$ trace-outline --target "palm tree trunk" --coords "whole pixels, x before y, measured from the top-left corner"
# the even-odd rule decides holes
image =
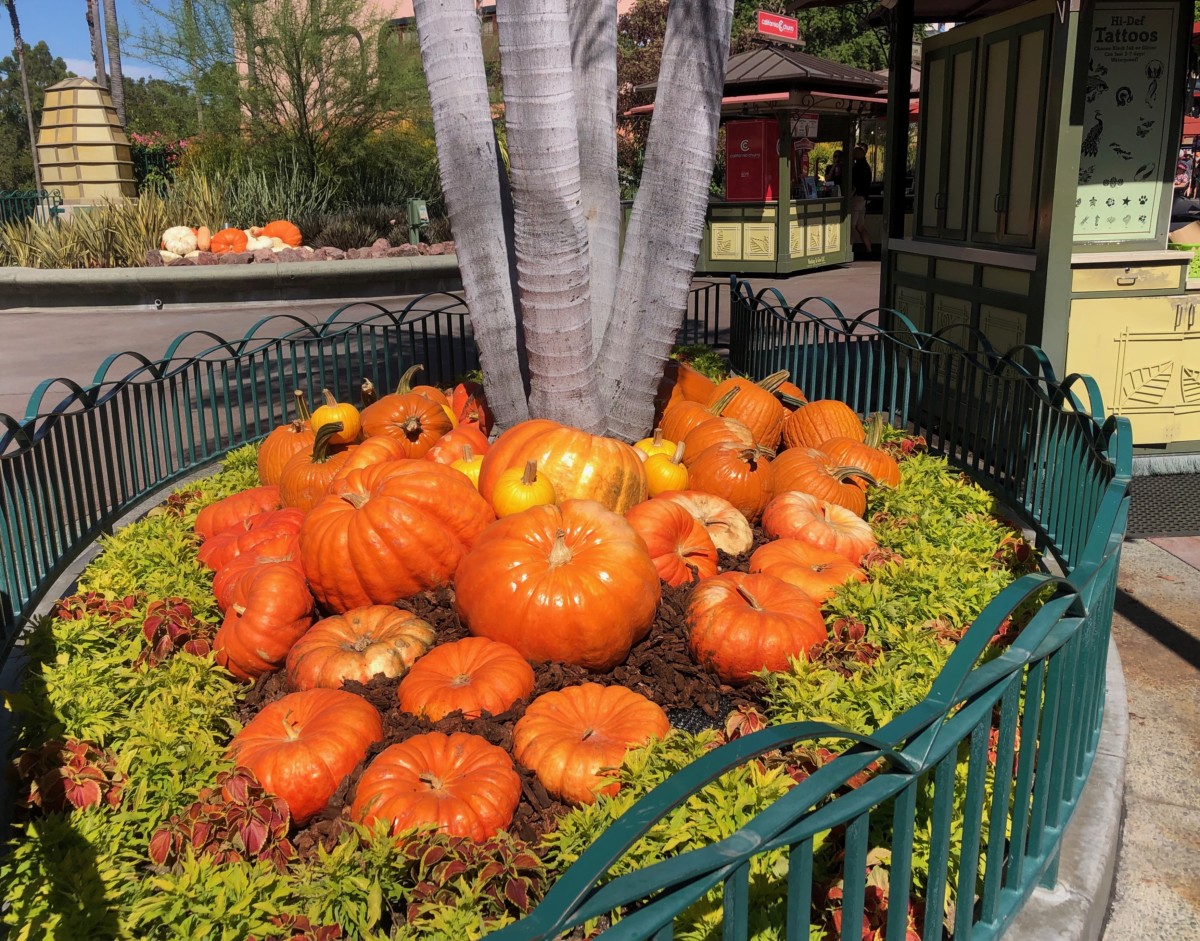
[[[509,0],[497,6],[501,71],[503,79],[510,174],[515,211],[514,232],[518,274],[518,291],[530,376],[529,407],[532,413],[598,434],[604,422],[594,361],[591,313],[588,232],[582,206],[579,141],[572,67],[568,0]]]
[[[97,84],[104,88],[108,88],[108,79],[104,56],[102,32],[100,23],[99,0],[86,0],[86,16],[90,37],[92,53],[95,65],[95,79]]]
[[[107,45],[111,83],[110,91],[119,120],[123,127],[126,123],[125,106],[120,46],[120,31],[116,11],[116,0],[103,0],[105,41]]]
[[[608,326],[600,358],[601,390],[608,413],[608,434],[632,440],[645,434],[652,422],[654,394],[686,308],[688,291],[700,249],[715,151],[734,0],[698,0],[670,4],[653,117],[648,138],[645,167],[626,233],[613,315]]]
[[[38,157],[32,107],[25,61],[25,47],[21,33],[19,19],[16,7],[16,0],[5,0],[8,10],[14,40],[30,146],[30,156],[32,164],[36,189],[40,191],[42,187]]]
[[[455,238],[464,287],[485,379],[487,397],[500,427],[508,427],[530,416],[519,364],[521,348],[503,214],[500,175],[474,0],[414,0],[414,11],[430,99],[446,206]]]

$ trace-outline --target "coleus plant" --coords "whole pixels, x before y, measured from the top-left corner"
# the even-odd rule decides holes
[[[50,741],[35,749],[26,750],[17,761],[18,776],[28,785],[27,803],[48,813],[62,812],[71,808],[80,809],[103,805],[114,808],[120,804],[122,791],[127,779],[117,768],[114,756],[90,742],[69,738],[64,741]]]
[[[115,599],[109,597],[101,592],[90,591],[62,598],[56,603],[52,611],[52,616],[62,620],[81,620],[92,617],[102,617],[112,625],[132,617],[135,611],[145,600],[144,593],[139,592]]]
[[[151,602],[147,608],[142,630],[146,645],[138,656],[136,664],[152,667],[157,666],[180,650],[202,658],[212,652],[212,641],[216,631],[216,625],[202,622],[193,615],[191,606],[187,600],[178,596]]]
[[[305,916],[287,913],[272,916],[269,920],[272,925],[281,929],[280,933],[266,936],[261,941],[340,941],[343,937],[342,928],[336,925],[315,925]],[[255,935],[248,935],[245,941],[259,941]]]

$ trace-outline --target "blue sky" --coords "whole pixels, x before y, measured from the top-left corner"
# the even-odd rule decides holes
[[[71,70],[80,75],[92,77],[94,70],[91,56],[89,35],[85,16],[86,6],[84,0],[18,0],[17,7],[21,22],[22,34],[27,44],[34,45],[41,40],[45,41],[54,55],[63,58]],[[141,27],[142,6],[133,0],[118,0],[117,8],[122,27],[122,36]],[[126,75],[136,78],[160,73],[152,67],[135,59],[122,41],[122,62]],[[13,46],[6,16],[0,23],[0,47],[6,56]]]

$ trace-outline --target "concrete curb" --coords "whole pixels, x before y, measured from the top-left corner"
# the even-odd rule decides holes
[[[1115,643],[1109,639],[1104,716],[1099,741],[1087,783],[1062,840],[1058,883],[1053,889],[1036,889],[1003,935],[1012,941],[1099,941],[1103,934],[1114,886],[1122,833],[1129,729],[1128,701],[1122,664]]]
[[[462,283],[456,254],[385,259],[154,268],[96,269],[61,269],[0,268],[0,312],[24,312],[60,308],[145,307],[151,310],[173,305],[261,302],[293,302],[327,298],[352,297],[360,299],[461,290]]]

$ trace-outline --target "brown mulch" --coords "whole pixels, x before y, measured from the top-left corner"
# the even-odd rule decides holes
[[[455,712],[436,723],[400,710],[398,700],[399,679],[376,678],[365,684],[350,682],[344,688],[373,704],[383,717],[384,739],[370,748],[366,758],[342,784],[323,813],[296,833],[293,840],[302,857],[315,853],[319,845],[331,850],[346,827],[343,817],[352,802],[357,781],[366,765],[381,751],[412,736],[433,731],[474,733],[511,752],[513,727],[534,697],[587,682],[628,687],[662,706],[675,726],[690,731],[721,726],[729,712],[742,705],[762,706],[762,686],[757,683],[738,688],[729,687],[695,663],[688,652],[685,612],[693,585],[672,588],[662,584],[662,600],[648,636],[633,648],[626,662],[609,673],[595,673],[570,664],[550,663],[535,665],[535,690],[529,699],[520,700],[500,715],[467,720]],[[522,796],[509,831],[515,836],[531,843],[550,830],[570,808],[550,797],[532,772],[517,766],[522,782]],[[453,609],[454,590],[444,588],[396,603],[429,622],[438,633],[438,645],[470,636]],[[238,719],[245,724],[264,707],[290,693],[284,670],[260,677],[247,691],[238,709]],[[720,571],[747,571],[749,554],[737,557],[720,553]],[[766,541],[757,530],[754,548]]]

